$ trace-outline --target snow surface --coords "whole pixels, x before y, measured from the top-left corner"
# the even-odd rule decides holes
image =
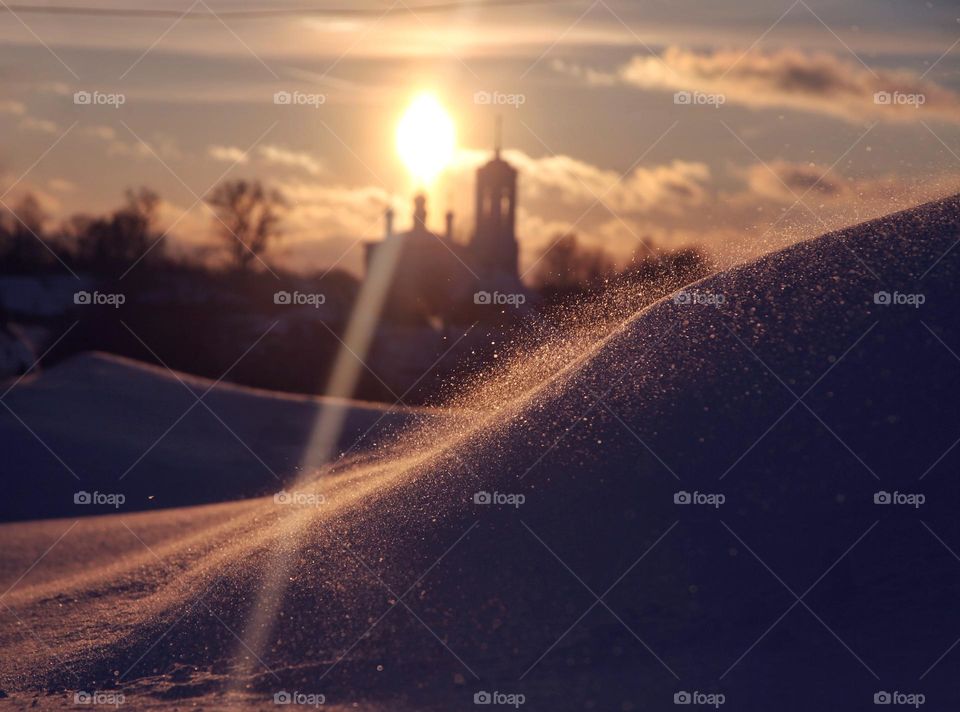
[[[318,467],[324,462],[303,460],[305,445],[315,421],[325,409],[346,417],[338,445],[339,451],[361,452],[390,430],[439,417],[435,411],[336,399],[282,394],[186,375],[118,356],[94,352],[78,355],[44,373],[29,376],[14,386],[3,400],[8,409],[0,409],[0,441],[5,449],[6,497],[0,500],[0,519],[22,519],[113,511],[111,506],[75,508],[73,497],[79,491],[118,493],[125,495],[124,511],[210,502],[275,492],[305,469]]]
[[[586,348],[574,339],[546,345],[465,399],[478,414],[470,423],[443,421],[415,429],[378,453],[296,486],[325,498],[320,506],[286,507],[269,498],[175,510],[3,525],[0,581],[6,613],[0,620],[0,684],[17,704],[59,708],[79,689],[120,690],[134,708],[275,709],[272,696],[281,690],[325,694],[327,709],[472,710],[479,691],[526,695],[523,710],[675,710],[674,696],[682,691],[725,694],[725,710],[872,710],[878,692],[925,693],[927,710],[959,708],[960,628],[960,524],[955,473],[960,462],[960,325],[956,317],[960,263],[960,196],[806,242],[692,285],[696,299],[667,298],[638,313]],[[878,490],[925,494],[922,507],[873,504]],[[679,490],[725,496],[718,507],[674,503]],[[925,295],[922,307],[877,304],[876,292]],[[520,505],[474,503],[480,491],[525,497]],[[549,374],[531,387],[523,369]],[[38,565],[17,578],[60,537]]]
[[[21,329],[0,327],[0,377],[14,377],[27,372],[37,358],[26,335]]]
[[[79,290],[90,290],[92,281],[68,275],[28,276],[0,276],[0,309],[15,316],[41,317],[51,317],[60,316],[75,308],[74,295]]]

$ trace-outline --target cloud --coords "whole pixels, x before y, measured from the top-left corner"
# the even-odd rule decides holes
[[[265,145],[258,149],[259,157],[269,164],[300,169],[311,175],[319,175],[322,171],[321,164],[306,152],[297,152],[273,145]]]
[[[132,142],[128,143],[120,140],[116,140],[109,143],[107,147],[106,155],[112,157],[125,157],[152,158],[153,155],[147,146],[139,142]]]
[[[33,117],[25,116],[20,123],[20,127],[24,129],[29,130],[52,134],[58,133],[60,129],[56,123],[50,120],[40,119]]]
[[[118,139],[107,139],[108,133],[104,131],[103,135],[97,136],[108,142],[107,155],[113,157],[117,156],[126,157],[149,158],[155,162],[158,157],[166,161],[178,161],[183,158],[183,154],[179,147],[177,140],[168,135],[156,133],[146,139],[142,140],[135,138],[128,142]]]
[[[309,181],[288,180],[275,184],[291,206],[283,219],[284,237],[272,250],[272,256],[280,264],[295,271],[332,266],[363,274],[363,243],[381,239],[384,231],[384,209],[391,201],[391,195],[383,189],[371,185],[352,188]]]
[[[565,155],[556,155],[534,158],[520,151],[506,150],[503,155],[520,173],[523,198],[526,203],[560,205],[582,211],[596,204],[599,198],[614,211],[628,213],[647,213],[652,212],[675,213],[700,204],[705,200],[707,187],[711,177],[709,167],[704,163],[676,160],[665,164],[635,167],[625,175],[613,170],[603,169],[584,161]],[[456,170],[463,172],[469,170],[469,175],[461,178],[473,181],[472,170],[489,159],[489,153],[478,151],[461,151],[456,159]]]
[[[828,167],[812,163],[800,163],[784,161],[774,161],[765,165],[755,164],[745,169],[743,175],[752,201],[765,200],[791,204],[806,194],[805,201],[816,201],[845,199],[853,192],[853,184],[832,172],[828,172]]]
[[[164,159],[173,160],[180,159],[182,155],[175,140],[163,135],[155,135],[147,145],[138,140],[134,139],[127,141],[118,138],[116,130],[112,127],[105,125],[93,125],[78,129],[81,133],[106,143],[106,157],[149,158],[156,161],[155,153]]]
[[[66,179],[60,178],[53,178],[48,181],[48,185],[51,190],[63,193],[74,193],[77,189],[76,184]]]
[[[960,94],[910,72],[889,70],[871,70],[853,60],[847,61],[825,53],[809,53],[791,49],[743,52],[727,50],[700,53],[669,46],[660,56],[636,56],[614,72],[605,72],[570,64],[554,64],[556,69],[594,85],[624,84],[651,90],[699,92],[724,95],[727,102],[758,108],[786,108],[823,114],[856,123],[874,119],[886,119],[902,122],[929,120],[960,122]]]
[[[321,163],[306,152],[299,152],[287,149],[274,145],[265,145],[258,148],[257,154],[262,161],[269,165],[301,170],[314,177],[322,173]],[[207,153],[214,160],[231,163],[246,164],[249,159],[248,154],[238,147],[214,145],[209,147]]]
[[[112,127],[104,125],[95,125],[82,128],[83,133],[106,141],[110,141],[114,139],[116,135],[115,131]]]
[[[297,229],[314,236],[339,233],[352,235],[357,239],[369,239],[381,237],[383,231],[382,225],[384,208],[391,203],[391,197],[385,190],[371,186],[353,188],[298,181],[280,182],[277,187],[292,206],[286,222]]]
[[[61,82],[41,82],[36,88],[36,92],[42,94],[51,94],[61,96],[69,96],[73,91],[71,87],[65,83]]]
[[[78,130],[84,134],[106,143],[106,156],[111,157],[122,157],[153,158],[153,155],[148,147],[138,141],[127,142],[118,138],[116,130],[112,127],[105,125],[91,125]]]
[[[533,159],[518,154],[511,157],[518,169],[522,171],[530,198],[549,200],[561,199],[588,207],[599,199],[614,210],[631,213],[648,212],[653,210],[672,211],[701,202],[704,190],[703,184],[709,179],[709,169],[705,164],[678,161],[656,166],[635,168],[626,176],[565,156],[555,156]]]
[[[208,148],[207,155],[215,160],[235,164],[245,164],[248,160],[247,154],[241,149],[237,147],[215,145]]]
[[[26,110],[26,106],[21,102],[13,100],[6,100],[4,101],[0,101],[0,114],[21,115],[25,114]]]

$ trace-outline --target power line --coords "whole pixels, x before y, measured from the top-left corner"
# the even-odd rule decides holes
[[[470,5],[459,2],[444,2],[410,6],[401,3],[387,8],[359,8],[353,7],[329,8],[311,7],[187,12],[174,10],[121,7],[108,8],[102,7],[55,5],[30,5],[0,4],[0,12],[19,14],[32,14],[118,18],[205,20],[229,19],[242,20],[310,16],[328,16],[341,17],[380,16],[410,12],[417,14],[448,13],[473,7],[480,8],[557,4],[549,0],[487,0],[477,5]]]

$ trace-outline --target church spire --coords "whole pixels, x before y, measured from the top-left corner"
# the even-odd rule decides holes
[[[501,150],[502,140],[502,116],[498,114],[495,118],[495,126],[494,147],[495,159],[499,159]]]
[[[473,255],[480,265],[491,271],[517,277],[517,258],[518,248],[515,235],[517,182],[517,170],[501,157],[502,145],[502,118],[497,115],[495,125],[494,158],[477,169],[476,196],[476,226],[470,244]]]

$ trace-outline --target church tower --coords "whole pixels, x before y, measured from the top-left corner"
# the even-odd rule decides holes
[[[477,170],[476,185],[476,225],[470,248],[477,262],[484,268],[518,277],[518,248],[515,234],[517,171],[500,157],[500,120],[498,116],[497,122],[494,158]]]

